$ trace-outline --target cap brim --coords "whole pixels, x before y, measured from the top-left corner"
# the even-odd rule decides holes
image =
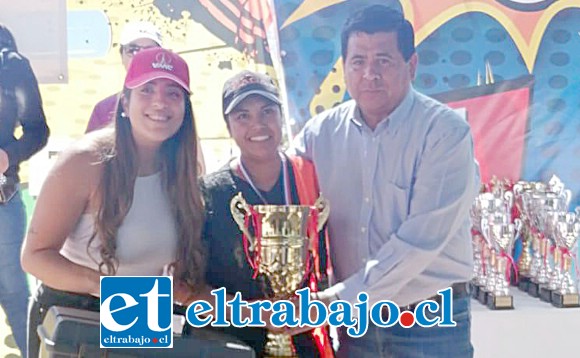
[[[240,95],[234,98],[225,110],[223,114],[227,115],[239,104],[250,95],[259,95],[277,104],[281,105],[282,103],[278,96],[270,92],[262,90],[257,89],[255,90],[251,90]]]
[[[180,79],[176,76],[166,72],[162,71],[158,71],[156,72],[149,72],[144,75],[131,80],[125,83],[125,87],[130,88],[128,89],[133,89],[142,85],[152,80],[164,78],[164,79],[168,79],[174,81],[189,93],[191,94],[191,90],[189,88],[186,83],[185,83]]]

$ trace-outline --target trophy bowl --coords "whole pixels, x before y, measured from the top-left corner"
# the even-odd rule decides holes
[[[294,294],[303,282],[308,271],[310,262],[310,250],[317,241],[319,233],[322,229],[329,215],[329,207],[328,202],[320,196],[313,206],[301,205],[249,205],[240,192],[230,201],[230,209],[234,219],[243,234],[244,246],[248,261],[255,273],[264,275],[268,278],[274,295],[273,299],[285,299]],[[290,335],[268,332],[266,344],[264,349],[266,357],[296,357],[296,351]]]

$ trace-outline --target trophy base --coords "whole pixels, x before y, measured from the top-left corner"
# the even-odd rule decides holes
[[[486,305],[488,296],[490,293],[486,291],[483,287],[480,287],[478,291],[478,294],[477,299],[481,304]]]
[[[553,291],[548,288],[544,286],[540,286],[539,291],[539,296],[541,301],[548,302],[548,303],[552,301],[552,297]]]
[[[518,283],[518,287],[521,291],[528,292],[528,287],[530,282],[531,282],[529,277],[520,277]]]
[[[540,284],[532,281],[531,280],[528,284],[528,291],[527,289],[528,294],[532,296],[533,297],[539,297],[540,293]]]
[[[487,296],[487,306],[489,309],[496,310],[507,310],[512,309],[514,308],[513,301],[513,296],[510,295],[500,296],[493,295],[492,293],[488,293]]]
[[[551,299],[552,305],[559,308],[580,307],[580,294],[563,294],[558,291],[553,291]]]
[[[276,334],[268,332],[267,337],[266,343],[264,349],[264,353],[263,357],[266,358],[298,357],[291,336],[287,334]]]

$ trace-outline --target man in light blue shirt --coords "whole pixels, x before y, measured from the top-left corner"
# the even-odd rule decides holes
[[[411,85],[417,65],[412,25],[399,13],[384,6],[375,5],[353,14],[346,23],[342,35],[342,52],[346,85],[352,99],[311,119],[295,139],[295,152],[312,160],[316,167],[323,196],[329,200],[331,209],[329,224],[332,257],[337,283],[317,296],[325,303],[338,299],[355,303],[360,292],[369,293],[369,304],[382,300],[391,300],[401,307],[412,310],[419,301],[438,298],[437,291],[450,287],[454,288],[453,301],[453,317],[457,324],[454,328],[424,328],[417,325],[407,329],[397,324],[391,328],[370,327],[365,336],[357,339],[343,335],[338,356],[350,356],[439,357],[469,357],[474,354],[470,341],[469,293],[467,283],[471,278],[472,268],[469,209],[479,189],[479,177],[469,125],[450,108],[415,91]]]

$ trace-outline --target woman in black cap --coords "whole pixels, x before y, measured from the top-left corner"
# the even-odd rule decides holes
[[[206,222],[203,235],[208,251],[207,284],[216,287],[225,287],[228,294],[241,293],[243,299],[249,301],[271,297],[271,288],[261,275],[253,279],[253,270],[247,262],[242,244],[242,234],[230,213],[230,201],[240,191],[249,205],[312,205],[319,195],[315,172],[311,163],[300,158],[288,157],[280,151],[282,135],[282,120],[281,101],[278,89],[269,76],[249,71],[242,71],[225,82],[223,93],[223,112],[229,133],[240,149],[240,156],[232,159],[218,171],[204,177],[203,185],[206,207]],[[318,329],[293,337],[298,356],[304,357],[332,356],[332,349],[325,329]],[[238,337],[253,347],[260,357],[264,352],[267,331],[262,328],[236,328],[228,327],[225,331]],[[326,241],[321,234],[322,239],[317,247],[319,262],[317,276],[326,273]]]

